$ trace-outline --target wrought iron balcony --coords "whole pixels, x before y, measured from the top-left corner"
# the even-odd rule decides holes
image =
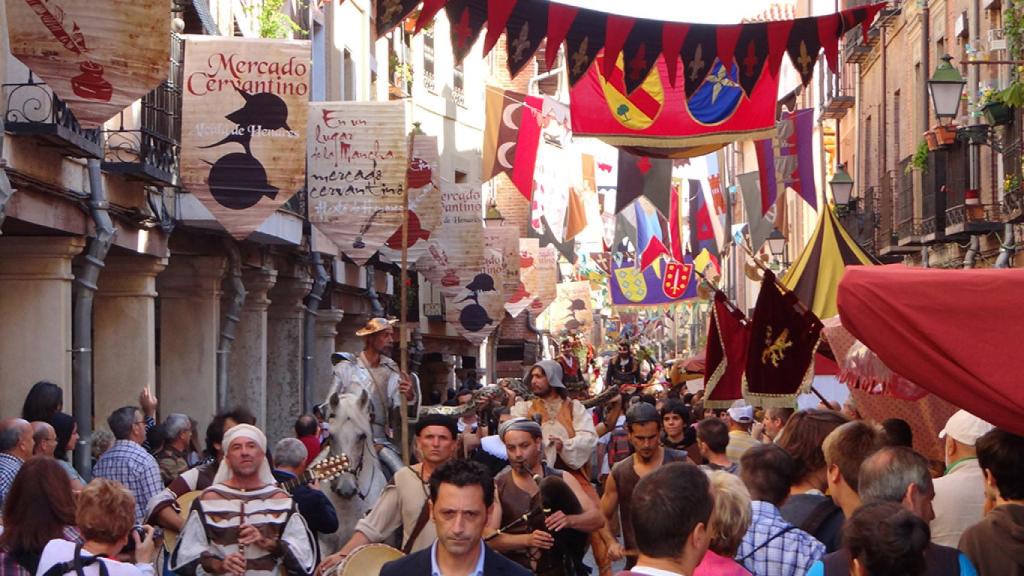
[[[16,135],[38,137],[65,156],[84,158],[101,158],[103,151],[102,136],[99,129],[83,129],[64,101],[57,97],[48,86],[29,71],[27,82],[2,84],[6,97],[6,109],[4,115],[4,126],[6,131]]]
[[[978,204],[972,205],[961,204],[946,209],[946,233],[947,239],[956,239],[956,237],[966,237],[972,235],[982,235],[1001,230],[1003,225],[999,220],[999,206]]]
[[[1024,192],[1019,188],[1007,191],[1004,194],[1001,209],[1003,222],[1014,223],[1024,222]]]
[[[912,218],[898,222],[896,229],[897,244],[902,247],[920,245],[920,224],[916,219]]]

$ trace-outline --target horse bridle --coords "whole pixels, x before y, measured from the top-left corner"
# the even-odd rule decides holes
[[[355,478],[356,492],[360,499],[365,501],[370,492],[368,487],[366,493],[360,492],[360,485],[359,478],[363,469],[366,455],[366,449],[365,446],[361,452],[359,461],[356,467],[351,469],[350,471]],[[325,441],[323,442],[322,449],[330,450],[333,435],[329,435]],[[369,486],[371,486],[376,475],[376,470],[374,470],[374,474],[370,479]]]

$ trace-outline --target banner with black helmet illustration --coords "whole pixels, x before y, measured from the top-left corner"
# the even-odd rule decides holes
[[[408,246],[407,261],[415,264],[428,254],[428,243],[431,237],[438,232],[441,224],[441,197],[439,171],[439,158],[437,137],[417,134],[414,139],[411,159],[408,170],[409,211],[407,240]],[[380,253],[393,262],[400,262],[402,249],[402,230],[400,225],[391,235],[380,249]]]
[[[401,101],[387,102],[332,102],[311,104],[308,155],[308,218],[330,237],[348,257],[362,266],[401,228],[408,160],[408,144],[406,132],[406,104]],[[423,189],[432,175],[419,169],[410,185]],[[396,242],[400,250],[401,237]]]
[[[7,123],[52,122],[60,112],[54,108],[49,90],[66,104],[82,128],[96,128],[166,81],[170,57],[171,14],[166,3],[131,0],[105,0],[100,8],[95,0],[6,0],[6,26],[11,54],[36,76],[31,84],[27,70],[22,77],[16,73],[18,65],[9,62],[6,81],[20,83],[8,87]]]
[[[246,238],[303,187],[305,174],[306,132],[310,81],[310,45],[308,41],[249,39],[186,35],[182,117],[181,179],[185,189],[195,195],[228,232],[237,239]]]
[[[589,281],[560,282],[556,287],[557,295],[546,311],[546,322],[544,323],[553,335],[574,334],[581,334],[588,338],[594,323],[591,294],[591,286]]]
[[[447,298],[446,307],[446,321],[451,324],[460,335],[475,345],[480,345],[487,336],[491,334],[504,318],[504,302],[503,285],[501,279],[506,268],[506,257],[499,249],[485,248],[482,266],[472,274],[472,280],[467,284],[460,286],[455,296]]]

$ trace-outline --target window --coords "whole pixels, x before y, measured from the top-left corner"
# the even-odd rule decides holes
[[[356,89],[355,82],[355,65],[350,50],[346,49],[343,50],[342,69],[342,74],[341,99],[347,101],[355,100]]]
[[[864,160],[862,164],[863,168],[862,177],[866,180],[865,184],[866,186],[873,176],[871,160],[872,156],[870,148],[872,140],[872,117],[866,117],[863,125],[864,133],[862,138],[863,152],[863,156]]]
[[[892,114],[893,120],[893,156],[897,159],[902,158],[901,137],[901,115],[902,111],[901,104],[901,94],[900,90],[896,90],[894,94],[893,103],[893,110]]]
[[[423,38],[423,78],[424,86],[429,92],[436,93],[434,77],[434,29],[432,24],[423,30],[422,36]]]
[[[453,71],[452,97],[455,103],[460,107],[465,108],[464,77],[464,71],[463,64],[460,63],[454,66]]]
[[[468,173],[456,170],[454,175],[454,179],[455,183],[468,183]]]

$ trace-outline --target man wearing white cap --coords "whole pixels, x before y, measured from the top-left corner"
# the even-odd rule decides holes
[[[744,453],[751,448],[761,444],[753,438],[750,432],[754,419],[754,409],[743,400],[738,400],[727,410],[728,418],[727,423],[729,427],[729,442],[726,450],[726,454],[730,461],[738,464]]]
[[[946,469],[942,477],[934,480],[935,497],[933,503],[935,517],[930,524],[932,541],[936,544],[953,547],[957,546],[964,531],[982,520],[984,503],[984,475],[979,465],[975,445],[977,439],[993,429],[992,425],[963,410],[959,410],[949,418],[939,437],[945,441],[945,457]]]
[[[226,432],[223,439],[224,455],[212,485],[196,500],[170,560],[171,570],[180,574],[243,574],[273,576],[283,573],[289,576],[309,576],[315,568],[315,549],[310,532],[291,497],[277,486],[266,457],[266,437],[257,427],[240,423]]]
[[[390,358],[395,339],[393,327],[397,321],[383,318],[371,318],[364,327],[356,331],[355,335],[364,338],[364,349],[354,361],[339,361],[334,368],[334,379],[331,394],[358,393],[365,390],[370,399],[370,414],[373,437],[381,463],[385,466],[388,474],[392,475],[404,466],[401,455],[393,442],[396,434],[406,435],[407,431],[399,430],[401,397],[405,397],[409,404],[408,414],[412,420],[418,413],[418,384],[407,374],[402,373],[395,361]]]

